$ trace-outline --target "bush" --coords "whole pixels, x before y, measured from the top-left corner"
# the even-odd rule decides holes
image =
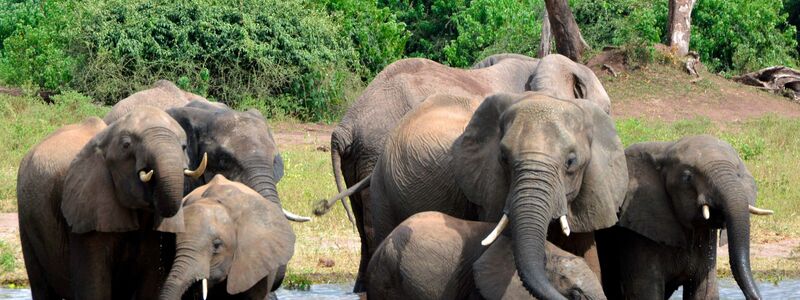
[[[452,66],[464,67],[469,66],[480,59],[493,54],[507,52],[526,54],[534,57],[538,49],[541,34],[542,14],[545,5],[540,1],[524,0],[520,1],[516,0],[476,0],[469,3],[469,7],[455,14],[451,19],[456,25],[457,36],[443,48],[444,62]]]
[[[468,7],[469,0],[434,0],[420,1],[398,0],[378,0],[378,7],[387,8],[394,12],[398,20],[405,23],[411,34],[404,51],[407,56],[414,57],[425,57],[442,63],[445,59],[442,51],[446,45],[458,35],[457,28],[450,18]]]
[[[747,72],[773,65],[782,65],[795,66],[797,57],[796,27],[787,24],[787,15],[782,13],[783,5],[780,0],[706,0],[698,2],[693,12],[691,48],[699,53],[703,62],[715,71],[728,71]]]
[[[403,57],[404,50],[410,34],[406,29],[406,25],[398,21],[394,14],[387,8],[378,8],[376,1],[360,0],[325,0],[321,2],[348,34],[357,52],[360,63],[368,69],[369,73],[365,81],[371,80],[374,75],[379,72],[387,65]]]
[[[667,13],[668,13],[667,1],[619,0],[571,0],[570,4],[584,38],[593,48],[600,48],[607,45],[622,46],[631,42],[640,43],[644,41],[652,43],[665,42]]]
[[[359,75],[362,71],[351,43],[343,37],[343,28],[324,12],[301,0],[202,1],[198,0],[159,4],[149,1],[110,0],[86,7],[86,18],[78,45],[87,57],[86,65],[76,72],[74,84],[77,89],[107,103],[113,103],[133,92],[162,78],[174,80],[193,91],[206,91],[209,96],[234,106],[248,98],[265,101],[268,108],[280,105],[275,99],[288,97],[299,105],[290,114],[303,119],[329,119],[337,115],[338,107],[345,103],[344,89],[360,83]]]
[[[43,1],[39,3],[32,1],[22,1],[0,0],[0,81],[14,85],[21,85],[27,83],[32,83],[42,88],[50,90],[58,90],[71,80],[71,73],[77,62],[77,58],[68,53],[67,46],[71,37],[70,17],[68,12],[74,8],[71,3],[60,1]]]

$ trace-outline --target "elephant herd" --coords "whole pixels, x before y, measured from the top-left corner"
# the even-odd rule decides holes
[[[330,137],[333,172],[339,194],[316,204],[314,214],[323,215],[340,200],[361,238],[361,259],[354,289],[372,299],[664,299],[682,285],[685,299],[718,299],[715,268],[717,244],[729,243],[732,273],[747,299],[760,299],[749,264],[750,214],[767,215],[773,212],[755,207],[757,185],[732,146],[709,135],[689,136],[672,142],[645,142],[623,147],[610,114],[612,101],[591,69],[556,54],[537,59],[517,54],[492,55],[469,69],[451,68],[426,59],[403,59],[384,68],[350,107]],[[31,149],[20,164],[17,191],[23,253],[34,299],[178,299],[215,298],[271,299],[281,283],[294,250],[295,236],[288,221],[304,222],[310,219],[283,209],[276,187],[284,172],[281,155],[263,116],[255,110],[241,112],[181,90],[169,81],[158,81],[154,86],[120,101],[104,119],[94,118],[60,128]]]

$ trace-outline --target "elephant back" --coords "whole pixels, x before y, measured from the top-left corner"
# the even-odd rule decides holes
[[[451,146],[463,131],[473,112],[479,104],[480,100],[437,94],[430,97],[422,104],[408,113],[401,121],[387,141],[386,146],[376,168],[373,185],[379,187],[380,193],[393,206],[389,208],[394,212],[397,220],[402,220],[421,211],[446,209],[442,212],[457,216],[464,214],[466,201],[457,201],[457,197],[460,193],[451,168]],[[443,206],[442,201],[452,201]]]

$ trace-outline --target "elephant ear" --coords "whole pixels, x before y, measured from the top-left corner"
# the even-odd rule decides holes
[[[202,158],[202,154],[199,149],[200,135],[205,129],[209,121],[214,119],[214,115],[213,111],[193,106],[189,106],[196,102],[199,106],[204,104],[200,101],[194,101],[184,107],[168,109],[167,112],[182,128],[186,132],[187,138],[187,154],[190,160],[190,166],[198,166]]]
[[[454,144],[453,148],[454,162],[459,162],[453,165],[459,186],[469,200],[480,207],[479,218],[485,221],[496,221],[500,219],[508,191],[507,176],[500,159],[500,141],[502,137],[500,125],[500,118],[506,109],[521,99],[522,95],[504,94],[496,94],[485,99],[474,113],[463,133]]]
[[[227,292],[232,295],[244,292],[263,279],[268,277],[268,283],[270,287],[279,278],[281,267],[286,265],[293,254],[294,250],[295,235],[278,205],[263,198],[254,191],[250,193],[243,193],[243,197],[232,201],[226,201],[225,205],[229,207],[233,213],[236,227],[237,243],[232,264],[227,280]],[[241,184],[240,189],[250,189]]]
[[[618,136],[612,118],[602,109],[593,103],[583,100],[569,100],[582,107],[586,128],[590,128],[591,142],[591,158],[584,172],[582,184],[578,196],[569,204],[568,221],[573,232],[589,232],[613,226],[618,220],[617,214],[626,194],[628,182],[628,171],[626,164],[624,148]]]
[[[660,166],[666,150],[672,143],[668,142],[646,142],[632,145],[626,149],[627,164],[630,175],[630,180],[628,184],[628,191],[621,212],[619,225],[635,232],[654,241],[671,246],[686,248],[687,243],[682,227],[675,215],[671,202],[666,189],[664,180],[660,173]]]
[[[280,153],[277,153],[274,158],[273,165],[273,171],[274,179],[276,183],[280,181],[284,175],[284,164],[281,156]]]
[[[125,232],[139,229],[138,219],[135,211],[122,206],[115,193],[113,181],[104,159],[102,150],[98,146],[99,142],[107,132],[103,131],[93,138],[81,151],[69,167],[64,183],[61,205],[62,213],[73,233],[84,233],[92,231],[105,232]]]

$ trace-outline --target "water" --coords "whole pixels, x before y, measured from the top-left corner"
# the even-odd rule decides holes
[[[309,291],[301,291],[278,289],[277,294],[278,298],[282,300],[297,300],[301,299],[308,300],[355,300],[359,299],[357,295],[350,293],[352,289],[352,284],[320,284],[313,285]],[[779,299],[800,300],[800,279],[793,279],[780,282],[776,285],[764,282],[759,283],[759,288],[764,299]],[[730,300],[737,299],[745,299],[735,282],[731,279],[720,280],[720,299]],[[0,289],[0,299],[26,300],[31,298],[29,289]],[[680,288],[670,299],[681,299],[682,291]]]

